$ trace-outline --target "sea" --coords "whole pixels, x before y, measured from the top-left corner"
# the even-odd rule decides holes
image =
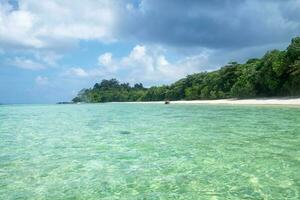
[[[0,199],[108,199],[205,199],[280,199],[300,199],[300,107],[276,106],[217,105],[175,104],[104,103],[103,104],[57,105],[0,105]]]

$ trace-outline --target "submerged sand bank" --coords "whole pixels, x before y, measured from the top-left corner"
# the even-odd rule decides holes
[[[298,98],[266,98],[246,99],[229,99],[209,100],[193,100],[185,101],[187,100],[174,101],[170,101],[170,104],[220,104],[239,105],[295,105],[300,106],[300,97]],[[157,101],[153,102],[129,102],[131,103],[160,104],[164,104],[164,101]]]

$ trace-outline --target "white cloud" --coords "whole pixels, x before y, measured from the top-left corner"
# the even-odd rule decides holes
[[[159,81],[168,82],[174,81],[187,75],[188,74],[201,70],[201,67],[207,63],[208,57],[206,54],[201,54],[193,57],[189,57],[172,62],[168,60],[164,54],[159,50],[141,45],[136,45],[133,49],[128,56],[122,58],[118,61],[114,61],[119,68],[119,71],[127,70],[128,74],[127,75],[130,79],[134,79],[136,81],[144,81],[155,82]]]
[[[0,45],[5,54],[13,49],[30,49],[31,56],[19,55],[9,63],[22,69],[36,70],[57,65],[57,61],[62,57],[62,48],[72,47],[82,41],[99,41],[105,43],[121,39],[142,42],[154,45],[160,44],[164,45],[169,44],[168,48],[176,47],[176,51],[182,56],[190,55],[176,61],[170,60],[164,52],[150,46],[138,45],[126,56],[119,58],[114,57],[110,51],[98,57],[98,67],[88,70],[78,67],[69,69],[65,74],[80,77],[116,77],[125,81],[172,81],[194,72],[207,70],[215,60],[221,60],[223,64],[233,58],[239,60],[241,56],[241,50],[250,46],[262,46],[266,43],[272,45],[286,40],[299,31],[299,0],[292,0],[287,2],[271,1],[262,2],[258,0],[216,2],[209,3],[205,1],[177,2],[156,0],[151,1],[143,0],[137,5],[128,0],[87,0],[83,2],[79,0],[49,0],[45,1],[29,0],[19,0],[17,9],[5,1],[0,1]],[[197,48],[210,48],[213,53]],[[228,48],[232,48],[233,55],[229,53]],[[166,8],[171,8],[166,12],[160,12]],[[197,53],[192,49],[196,49]]]
[[[14,47],[35,48],[39,49],[44,48],[58,48],[78,42],[80,40],[98,40],[104,42],[106,42],[114,40],[114,27],[117,21],[116,12],[115,12],[118,7],[117,1],[103,0],[88,0],[84,2],[77,0],[66,0],[62,1],[58,0],[41,1],[31,0],[19,0],[18,5],[19,9],[14,9],[11,5],[6,2],[0,2],[0,44],[10,47]]]
[[[40,86],[48,85],[49,83],[48,77],[42,76],[37,76],[35,80],[36,84]]]
[[[33,31],[36,20],[35,16],[31,13],[25,10],[20,10],[16,11],[12,10],[12,7],[7,4],[0,3],[0,42],[6,44],[18,46],[27,46],[38,47],[36,48],[43,46],[43,42],[34,36]]]
[[[77,67],[73,67],[75,68],[71,68],[66,71],[63,75],[71,76],[80,77],[87,77],[89,76],[88,72],[86,72],[83,68]]]
[[[21,57],[18,57],[14,58],[14,60],[9,61],[9,64],[16,67],[28,70],[40,70],[45,68],[46,67],[42,64],[33,60],[26,58]]]
[[[27,52],[13,58],[8,58],[6,63],[3,64],[5,64],[23,69],[30,70],[40,70],[48,68],[57,66],[57,61],[62,58],[62,55],[56,53],[51,51],[27,51]]]
[[[31,0],[18,0],[18,10],[10,5],[7,0],[1,0],[0,5],[0,45],[12,48],[18,47],[38,49],[50,49],[65,48],[76,45],[80,40],[96,40],[104,43],[121,39],[125,40],[132,39],[142,42],[156,43],[179,47],[203,47],[216,49],[225,48],[237,48],[285,42],[292,37],[299,33],[300,26],[298,9],[300,5],[300,0],[279,1],[275,0],[264,1],[254,0],[239,1],[233,0],[218,2],[198,1],[180,2],[182,1],[147,0],[139,1],[134,4],[129,0],[88,0],[84,1],[78,0],[49,0],[45,1]],[[169,12],[164,12],[167,7]]]
[[[102,65],[107,66],[112,64],[112,53],[105,53],[101,55],[98,57],[98,65]]]
[[[92,78],[96,77],[105,78],[116,78],[122,81],[126,81],[131,83],[142,82],[151,84],[156,83],[169,83],[192,73],[206,70],[205,66],[208,65],[209,52],[203,51],[201,54],[181,59],[173,62],[169,61],[163,53],[164,49],[149,47],[142,45],[136,45],[127,56],[119,58],[113,58],[112,53],[104,53],[98,57],[98,67],[89,70],[85,70],[81,68],[70,68],[63,74],[74,77],[83,77]]]
[[[35,58],[41,62],[42,62],[48,66],[55,66],[57,65],[57,61],[63,57],[62,55],[58,54],[53,51],[39,51],[37,52],[33,52]]]

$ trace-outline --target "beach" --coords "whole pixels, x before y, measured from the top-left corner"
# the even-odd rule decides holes
[[[185,100],[173,101],[169,101],[170,104],[211,104],[215,105],[219,104],[236,105],[285,105],[300,106],[300,97],[296,97],[298,98],[265,98],[245,99],[228,99],[208,100]],[[166,102],[162,101],[148,101],[146,102],[128,102],[131,103],[136,103],[163,104]]]

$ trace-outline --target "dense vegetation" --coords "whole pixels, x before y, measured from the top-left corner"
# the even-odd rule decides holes
[[[300,37],[295,37],[285,51],[273,50],[268,52],[260,59],[250,59],[244,64],[233,62],[216,71],[210,72],[203,72],[190,75],[170,85],[156,86],[149,88],[144,88],[142,84],[136,84],[132,87],[127,83],[120,84],[116,79],[104,80],[100,83],[96,83],[93,88],[88,89],[84,89],[79,92],[78,96],[73,99],[73,102],[93,102],[130,101],[143,101],[178,100],[213,99],[239,97],[238,98],[264,97],[277,96],[293,96],[300,95]]]

